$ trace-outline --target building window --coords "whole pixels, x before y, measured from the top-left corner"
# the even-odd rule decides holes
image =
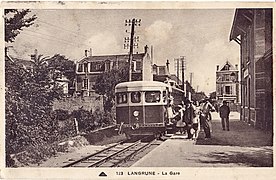
[[[84,63],[84,72],[86,72],[87,74],[88,70],[88,63]]]
[[[90,67],[90,72],[100,72],[105,70],[105,64],[101,62],[91,62]]]
[[[228,73],[226,76],[225,74],[225,81],[230,81],[230,77]]]
[[[78,64],[78,70],[76,71],[80,72],[83,72],[83,64]]]
[[[84,90],[88,90],[88,84],[89,82],[87,78],[83,79],[83,88]]]
[[[134,71],[135,73],[136,69],[136,61],[132,61],[132,71]]]
[[[225,86],[225,94],[231,94],[231,87],[229,86]]]
[[[110,66],[111,64],[109,60],[105,62],[105,71],[110,71]]]

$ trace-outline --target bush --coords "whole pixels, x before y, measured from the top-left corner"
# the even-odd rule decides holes
[[[55,118],[61,121],[63,120],[67,120],[70,116],[68,110],[58,109],[57,109],[53,111],[53,116],[55,116]]]
[[[78,109],[80,110],[76,110],[71,113],[72,118],[77,118],[79,129],[80,131],[87,132],[94,130],[97,128],[109,126],[109,125],[113,124],[113,118],[112,113],[108,112],[105,112],[98,109],[93,112],[82,109]]]
[[[92,114],[94,115],[92,115],[96,126],[101,127],[105,127],[110,125],[113,124],[113,118],[112,113],[106,111],[106,112],[98,110],[97,110]]]
[[[92,116],[92,113],[89,111],[82,109],[78,109],[80,110],[74,110],[71,114],[71,116],[72,118],[76,118],[78,122],[79,131],[81,131],[85,132],[90,131],[95,129],[94,120]]]

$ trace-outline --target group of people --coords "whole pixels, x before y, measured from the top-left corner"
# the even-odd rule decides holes
[[[211,138],[212,128],[212,119],[211,112],[219,111],[222,119],[222,127],[225,131],[225,121],[226,123],[226,128],[229,132],[229,116],[230,110],[225,101],[224,101],[222,106],[218,110],[211,104],[209,99],[205,99],[199,102],[197,101],[193,102],[186,98],[181,104],[175,107],[172,100],[168,104],[167,110],[168,120],[168,125],[173,126],[177,129],[179,129],[179,133],[186,134],[188,139],[197,140],[200,128],[203,128],[205,134],[205,138],[207,139]]]

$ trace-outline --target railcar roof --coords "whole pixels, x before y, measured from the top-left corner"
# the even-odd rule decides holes
[[[170,87],[166,84],[158,81],[133,81],[129,82],[126,82],[120,83],[116,85],[115,89],[128,88],[150,87]]]

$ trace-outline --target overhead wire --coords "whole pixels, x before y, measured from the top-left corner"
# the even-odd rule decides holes
[[[30,32],[37,34],[40,34],[41,35],[50,37],[58,40],[63,41],[67,43],[74,44],[70,41],[68,41],[64,39],[58,38],[55,36],[47,34],[41,33],[36,31],[28,30],[30,29],[26,29],[23,31],[27,32],[25,31]],[[88,45],[81,43],[77,43],[75,44],[81,45],[88,46]]]
[[[76,35],[80,36],[84,38],[89,38],[75,31],[72,31],[59,26],[46,22],[45,21],[37,20],[37,21],[47,25],[55,28],[58,29],[69,32]]]
[[[30,36],[39,38],[50,41],[61,41],[59,42],[67,45],[76,46],[75,44],[71,43],[66,43],[58,39],[52,39],[39,36],[35,35],[29,34],[25,32],[24,34]]]

